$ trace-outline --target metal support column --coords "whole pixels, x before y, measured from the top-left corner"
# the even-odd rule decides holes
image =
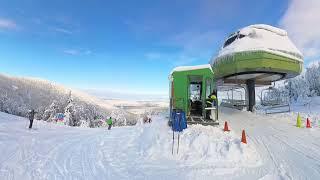
[[[253,79],[249,79],[251,80],[247,80],[246,83],[247,88],[248,92],[248,98],[249,100],[248,111],[252,111],[251,112],[253,111],[253,107],[254,107],[256,103],[255,96],[255,80]]]

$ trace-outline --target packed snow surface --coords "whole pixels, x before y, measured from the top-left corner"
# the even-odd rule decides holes
[[[152,124],[140,124],[130,127],[118,127],[108,131],[104,129],[74,128],[52,124],[37,120],[33,131],[26,129],[27,119],[0,113],[0,179],[320,179],[320,157],[319,144],[320,132],[316,121],[313,121],[313,129],[295,128],[296,113],[290,113],[278,115],[263,115],[233,110],[225,108],[221,113],[221,121],[228,120],[231,132],[222,132],[223,123],[216,127],[196,125],[190,126],[180,135],[180,146],[179,151],[177,155],[177,140],[174,147],[174,152],[172,156],[172,132],[168,126],[164,115],[154,116]],[[242,144],[240,140],[242,128],[246,130],[248,145]]]
[[[289,38],[286,31],[278,28],[267,25],[261,24],[256,24],[258,25],[253,25],[245,27],[239,30],[239,32],[231,35],[228,39],[234,36],[239,36],[231,44],[221,49],[218,55],[220,57],[233,54],[239,52],[261,51],[261,50],[276,54],[300,61],[303,61],[302,54],[296,47]],[[245,37],[239,38],[240,35]]]

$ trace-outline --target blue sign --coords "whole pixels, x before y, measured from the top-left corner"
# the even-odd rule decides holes
[[[181,111],[176,111],[172,112],[172,118],[171,116],[172,122],[172,130],[175,131],[180,132],[187,128],[187,124],[185,112]]]
[[[57,114],[56,115],[56,119],[59,120],[64,120],[65,115],[63,113],[59,113]]]

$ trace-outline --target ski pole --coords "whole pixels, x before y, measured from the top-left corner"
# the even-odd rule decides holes
[[[179,153],[180,139],[180,133],[182,130],[181,119],[182,119],[181,115],[183,114],[180,113],[178,118],[179,130],[178,137],[178,141],[177,154]]]
[[[179,153],[179,149],[180,139],[180,131],[178,134],[178,141],[177,154]]]
[[[172,149],[172,156],[174,152],[174,130],[172,130],[173,134],[173,138]]]

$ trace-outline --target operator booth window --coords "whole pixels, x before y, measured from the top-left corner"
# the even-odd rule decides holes
[[[211,79],[207,79],[206,82],[206,97],[207,97],[211,94],[212,90],[211,85]]]
[[[195,84],[190,84],[190,99],[193,101],[197,101],[201,100],[201,84],[197,83],[193,83]]]

